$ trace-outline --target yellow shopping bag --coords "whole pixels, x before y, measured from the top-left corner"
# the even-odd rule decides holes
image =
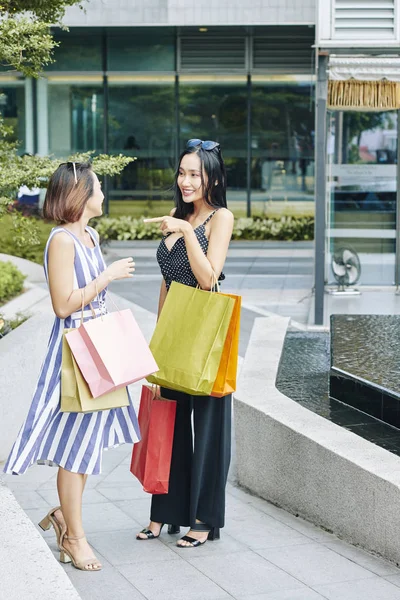
[[[127,391],[125,387],[103,395],[94,399],[87,384],[82,375],[66,340],[65,335],[72,329],[65,329],[63,334],[62,351],[61,380],[61,412],[77,412],[82,413],[93,412],[128,406],[129,402]]]
[[[216,379],[236,300],[226,295],[202,290],[173,282],[169,291],[150,344],[150,348],[159,367],[159,371],[147,378],[148,382],[193,395],[210,395]]]

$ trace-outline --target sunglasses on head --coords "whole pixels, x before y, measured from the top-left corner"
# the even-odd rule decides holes
[[[187,147],[190,148],[200,146],[203,150],[210,151],[220,147],[220,143],[211,140],[205,141],[198,139],[189,139],[187,143]]]
[[[80,168],[82,165],[82,163],[78,162],[67,161],[69,162],[60,163],[59,167],[60,166],[62,166],[66,165],[68,169],[69,168],[72,167],[74,172],[75,185],[76,184],[78,183],[77,174],[77,168]]]

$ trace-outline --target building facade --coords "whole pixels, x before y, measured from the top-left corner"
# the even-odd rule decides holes
[[[238,215],[288,211],[312,213],[314,188],[314,75],[315,5],[310,0],[228,1],[212,3],[201,0],[109,0],[89,3],[85,12],[75,6],[67,11],[65,22],[71,30],[67,33],[55,28],[54,34],[60,44],[55,53],[55,62],[47,68],[39,80],[25,80],[5,70],[0,77],[0,109],[7,121],[15,126],[15,136],[22,141],[21,151],[66,157],[69,153],[87,151],[128,154],[138,158],[122,175],[109,182],[110,212],[117,203],[129,200],[156,201],[168,196],[178,156],[190,137],[220,141],[228,170],[229,202]]]

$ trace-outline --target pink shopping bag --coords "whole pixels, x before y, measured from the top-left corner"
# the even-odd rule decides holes
[[[127,309],[121,311],[109,313],[83,323],[77,328],[69,332],[65,336],[82,374],[87,383],[94,398],[137,381],[157,371],[158,367],[146,341],[131,311]]]

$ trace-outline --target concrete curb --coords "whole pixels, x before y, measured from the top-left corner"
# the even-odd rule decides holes
[[[36,530],[32,522],[19,505],[0,476],[0,564],[1,598],[12,600],[38,599],[43,600],[80,600],[79,596],[62,567],[54,558],[46,542]]]
[[[289,319],[277,317],[256,319],[242,369],[239,388],[234,397],[235,421],[237,441],[237,482],[261,497],[330,531],[353,543],[396,563],[400,563],[400,525],[398,517],[400,509],[400,458],[312,412],[288,398],[276,389],[275,381]]]
[[[0,312],[6,319],[10,319],[14,317],[19,313],[22,313],[27,315],[31,315],[35,312],[36,306],[39,303],[48,296],[48,292],[46,288],[39,287],[30,283],[26,283],[24,292],[9,302],[0,307]]]
[[[26,282],[34,283],[46,283],[43,266],[28,260],[10,255],[0,253],[0,261],[8,262],[12,262],[23,274],[27,276]]]

